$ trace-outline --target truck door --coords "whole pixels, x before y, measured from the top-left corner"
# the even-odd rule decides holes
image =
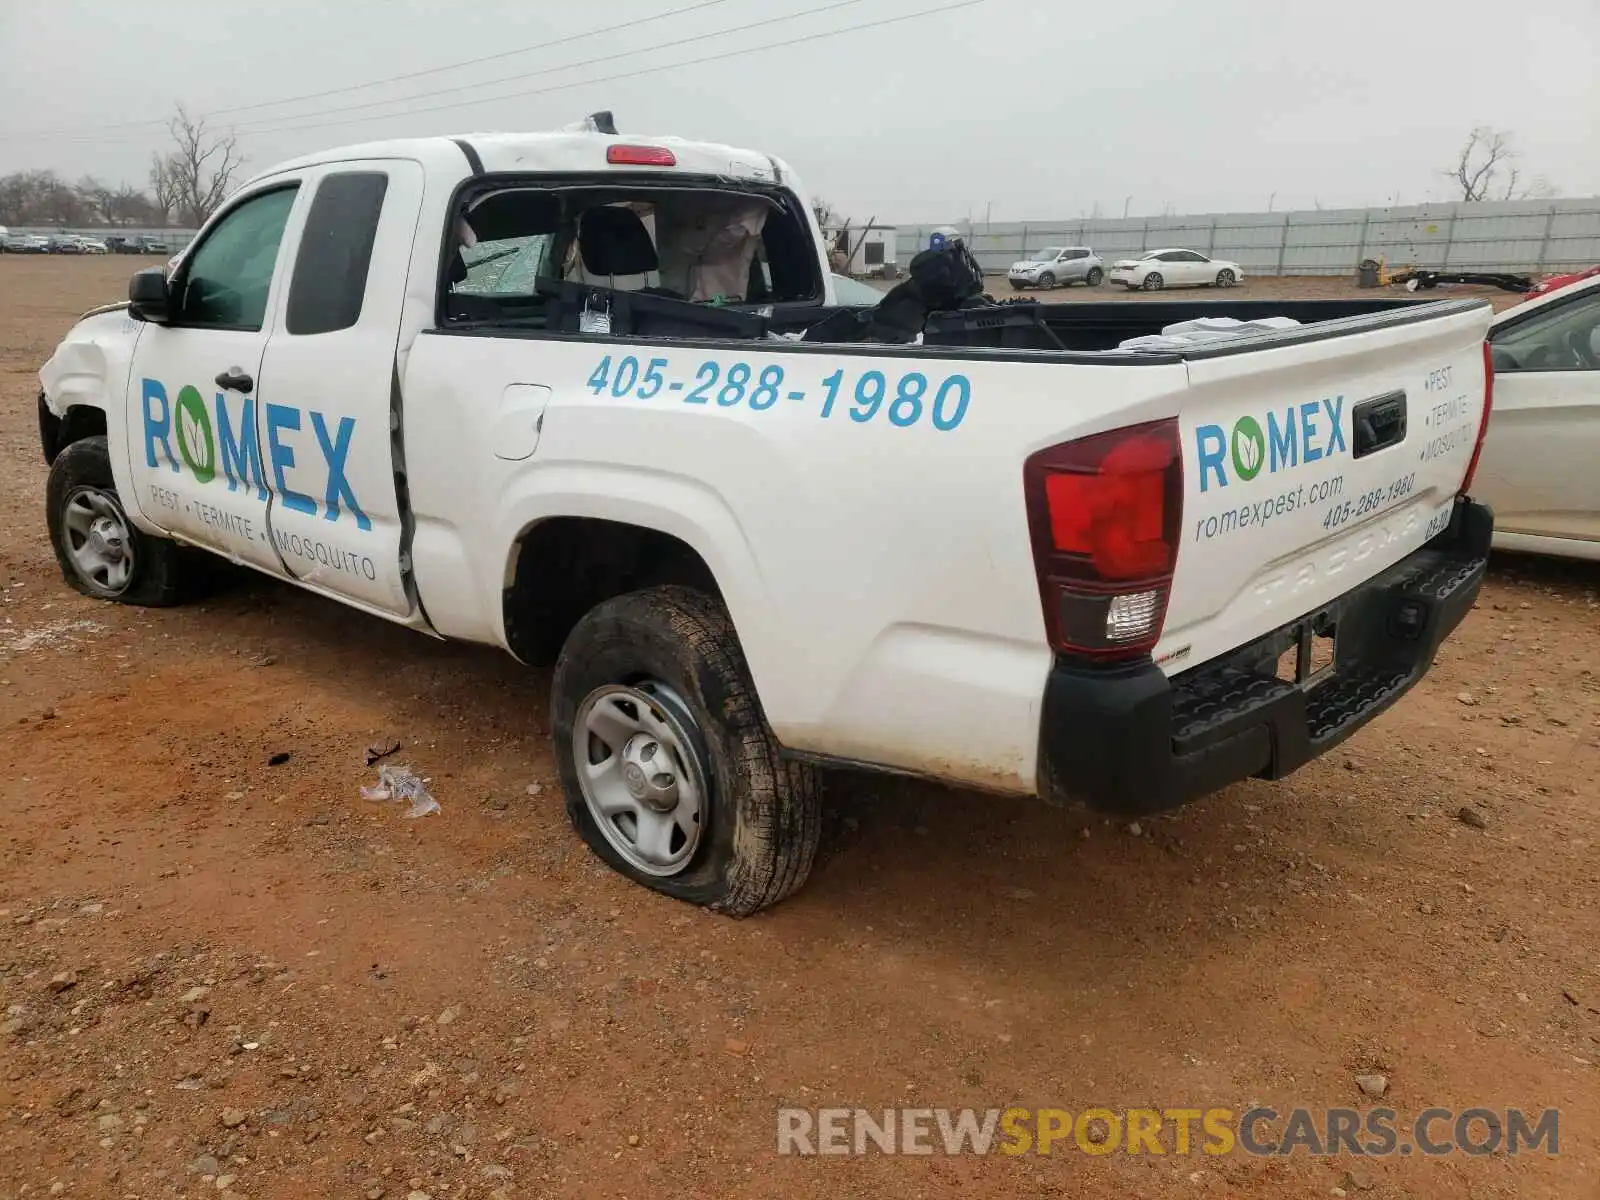
[[[290,574],[306,585],[399,618],[414,609],[402,552],[404,535],[397,440],[397,348],[409,263],[422,199],[423,171],[419,163],[401,160],[345,161],[319,169],[307,177],[305,214],[284,303],[279,306],[263,360],[262,452],[270,498],[270,535]]]
[[[172,279],[169,323],[146,326],[136,345],[125,408],[128,452],[138,508],[157,528],[280,576],[284,568],[269,538],[267,480],[258,435],[257,382],[283,272],[279,267],[285,230],[297,201],[299,179],[278,179],[235,200],[180,264]]]

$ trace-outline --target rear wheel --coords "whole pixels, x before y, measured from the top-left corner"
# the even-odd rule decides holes
[[[1160,273],[1154,272],[1150,272],[1144,279],[1142,285],[1143,290],[1150,291],[1161,290],[1164,286],[1164,278]]]
[[[1215,280],[1216,286],[1220,288],[1232,288],[1238,280],[1234,272],[1228,269],[1223,269],[1218,272]]]
[[[1102,283],[1104,277],[1103,272],[1098,266],[1090,269],[1085,278],[1087,286],[1096,287]]]
[[[1044,290],[1051,290],[1056,284],[1056,277],[1051,272],[1044,272],[1039,277],[1037,281],[1037,286]]]
[[[67,446],[53,463],[47,485],[47,521],[50,539],[65,580],[79,592],[95,598],[143,606],[170,606],[182,600],[186,562],[181,547],[169,540],[143,533],[129,522],[114,483],[105,435],[84,438]]]
[[[592,609],[572,630],[557,662],[552,688],[551,727],[570,820],[589,847],[620,874],[667,895],[735,916],[747,915],[783,899],[802,885],[814,860],[820,832],[821,803],[816,770],[784,759],[761,711],[731,620],[718,601],[698,590],[667,585],[619,596]]]

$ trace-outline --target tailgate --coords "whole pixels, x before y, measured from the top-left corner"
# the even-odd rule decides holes
[[[1420,547],[1444,526],[1474,450],[1485,399],[1484,341],[1492,314],[1488,304],[1458,301],[1320,325],[1188,355],[1189,388],[1180,418],[1184,475],[1183,526],[1169,606],[1155,660],[1169,673],[1185,670],[1274,631],[1321,607]]]

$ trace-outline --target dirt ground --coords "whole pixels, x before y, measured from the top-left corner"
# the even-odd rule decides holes
[[[0,710],[0,1196],[488,1197],[493,1196],[889,1197],[1594,1197],[1600,1187],[1600,570],[1530,559],[1499,560],[1479,605],[1413,694],[1342,748],[1277,786],[1251,781],[1135,829],[1069,810],[863,775],[834,778],[825,855],[803,893],[769,913],[738,923],[658,898],[600,867],[566,825],[544,731],[547,678],[490,651],[436,643],[286,588],[246,578],[192,608],[146,612],[86,601],[62,585],[45,538],[35,404],[37,366],[81,310],[123,294],[129,260],[0,258]],[[1370,1107],[1354,1078],[1380,1072],[1403,1119],[1429,1107],[1561,1108],[1559,1155],[1350,1158],[1056,1153],[1051,1156],[800,1158],[775,1153],[778,1106],[1170,1107]],[[359,797],[366,745],[383,735],[431,781],[444,813],[415,823]],[[1250,281],[1247,295],[1355,294],[1345,281]],[[1075,288],[1058,300],[1121,296]]]

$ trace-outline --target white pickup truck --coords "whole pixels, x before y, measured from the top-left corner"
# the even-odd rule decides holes
[[[67,582],[90,596],[148,606],[182,598],[199,548],[429,635],[495,644],[528,663],[554,663],[550,719],[569,819],[603,860],[648,887],[731,914],[749,914],[798,888],[812,864],[820,827],[819,766],[848,763],[1133,814],[1162,810],[1245,777],[1280,778],[1346,737],[1414,685],[1473,602],[1485,568],[1492,514],[1466,497],[1489,409],[1486,302],[1004,304],[936,314],[910,344],[820,342],[795,335],[839,314],[809,198],[789,166],[763,153],[669,139],[576,132],[389,141],[331,151],[277,166],[240,189],[172,266],[135,275],[128,303],[86,314],[40,371],[49,532]],[[1118,342],[1202,314],[1295,317],[1302,326],[1169,351],[1118,351]]]

